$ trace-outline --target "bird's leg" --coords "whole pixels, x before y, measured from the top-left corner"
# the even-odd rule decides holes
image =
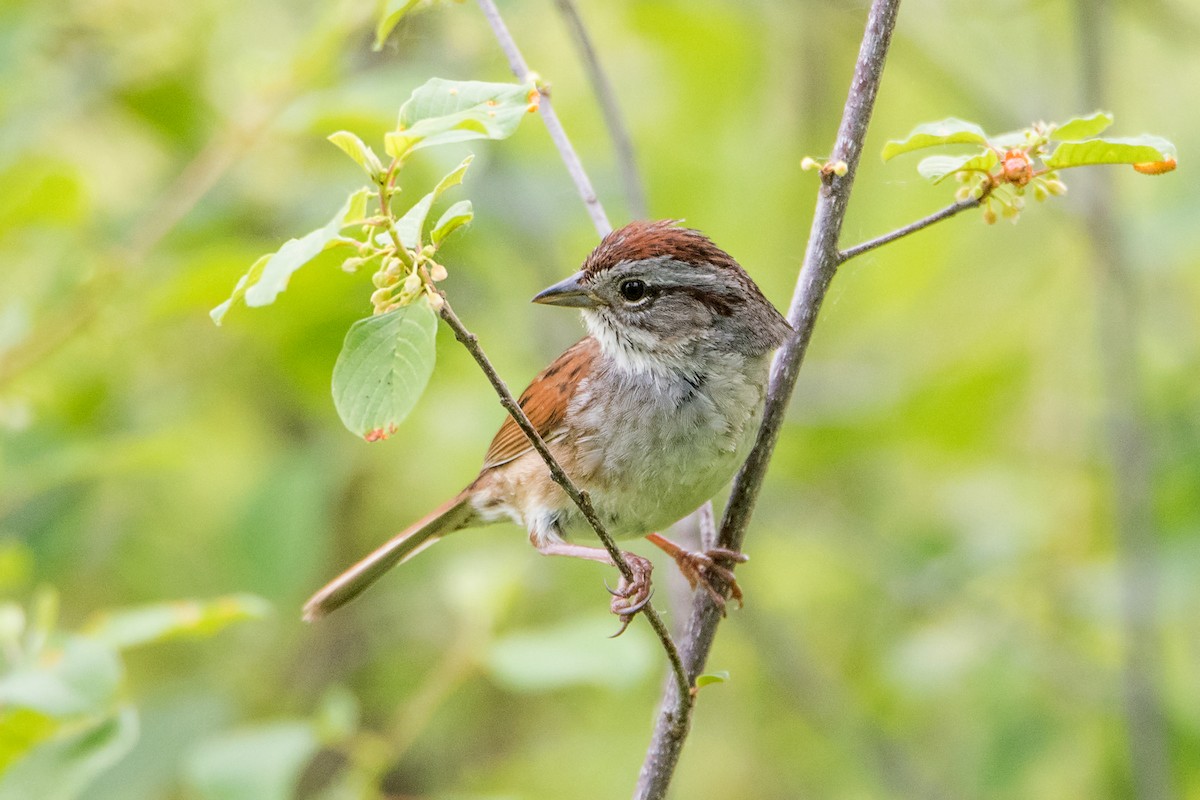
[[[743,595],[731,569],[718,562],[737,563],[747,562],[748,558],[745,554],[724,548],[712,548],[703,552],[691,551],[656,533],[646,535],[646,539],[661,549],[673,558],[693,589],[698,585],[704,588],[722,613],[725,613],[726,598],[723,589],[727,588],[731,596],[742,607]],[[720,586],[713,584],[714,576],[721,582]]]
[[[624,551],[624,557],[633,574],[632,580],[622,576],[616,590],[608,589],[612,596],[611,611],[621,618],[622,626],[615,636],[624,632],[633,618],[649,601],[652,593],[650,577],[653,566],[649,559]],[[569,543],[556,539],[545,539],[531,536],[531,541],[542,555],[577,557],[615,566],[606,549]]]

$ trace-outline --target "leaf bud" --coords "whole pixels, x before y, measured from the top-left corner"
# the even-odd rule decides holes
[[[1060,196],[1067,194],[1067,186],[1062,181],[1055,179],[1052,179],[1045,181],[1045,188],[1051,195]]]
[[[836,176],[843,177],[848,173],[848,164],[844,161],[839,160],[839,161],[832,163],[831,170]]]
[[[808,171],[820,169],[821,165],[816,159],[806,156],[801,160],[801,170]]]

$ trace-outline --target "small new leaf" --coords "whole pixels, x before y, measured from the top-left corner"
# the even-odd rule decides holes
[[[328,140],[352,158],[368,175],[373,180],[378,181],[385,171],[380,160],[366,144],[356,135],[348,131],[342,130],[327,136]]]
[[[396,223],[396,230],[404,246],[411,250],[418,249],[424,239],[422,235],[426,220],[433,204],[445,191],[461,183],[474,157],[469,154],[457,167],[442,178],[431,192],[425,195],[404,214]]]
[[[381,50],[388,37],[398,24],[402,18],[418,4],[421,0],[386,0],[379,20],[376,27],[373,49],[377,51]]]
[[[387,313],[369,317],[354,323],[348,332],[334,368],[332,383],[332,394],[340,418],[351,432],[370,441],[385,439],[412,410],[427,384],[434,368],[437,318],[424,299]]]
[[[1093,139],[1082,142],[1065,142],[1057,146],[1051,154],[1043,159],[1046,167],[1053,169],[1102,164],[1134,164],[1150,162],[1163,162],[1175,159],[1175,149],[1172,143],[1160,137],[1144,135],[1139,137]]]
[[[535,106],[530,98],[537,98],[537,89],[531,84],[490,83],[473,81],[459,82],[434,78],[415,90],[410,98],[400,109],[397,130],[385,135],[385,149],[392,158],[403,158],[415,150],[435,145],[479,139],[503,139],[514,133],[524,115]]]
[[[347,225],[361,220],[365,215],[367,199],[372,193],[371,189],[363,188],[351,195],[339,211],[323,226],[297,239],[290,239],[275,252],[259,258],[239,281],[229,299],[212,310],[209,314],[218,326],[234,303],[241,301],[251,308],[271,305],[286,288],[292,274],[325,250],[339,244],[358,244],[355,240],[340,235],[341,229]]]
[[[980,154],[973,154],[962,156],[930,156],[922,160],[917,167],[919,173],[934,184],[938,184],[951,175],[964,170],[987,172],[998,163],[998,157],[994,151],[988,150]]]
[[[1074,118],[1053,129],[1049,135],[1050,139],[1060,141],[1079,141],[1097,136],[1113,124],[1114,118],[1110,112],[1096,111],[1091,116]]]
[[[887,142],[882,152],[883,161],[887,161],[898,155],[920,149],[948,144],[973,144],[988,145],[988,139],[982,128],[976,124],[955,118],[948,118],[937,122],[918,125],[904,140],[894,140]]]
[[[712,673],[707,673],[697,676],[695,683],[697,689],[702,688],[708,685],[726,682],[730,679],[730,673],[727,671],[719,671]]]
[[[255,284],[261,279],[264,267],[274,254],[267,254],[260,257],[253,263],[248,271],[239,280],[229,298],[210,311],[210,316],[216,325],[221,325],[225,316],[233,304],[244,300],[246,289]]]
[[[460,227],[467,224],[473,220],[473,206],[469,200],[463,200],[455,203],[446,210],[435,224],[430,235],[432,244],[437,248],[452,233]]]

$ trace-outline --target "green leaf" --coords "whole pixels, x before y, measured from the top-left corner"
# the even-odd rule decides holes
[[[255,595],[242,594],[222,597],[206,601],[181,601],[148,605],[143,607],[103,612],[85,631],[89,637],[117,649],[122,649],[184,636],[203,637],[213,635],[232,623],[250,619],[261,619],[270,613],[270,604]]]
[[[1096,136],[1113,124],[1114,119],[1112,114],[1108,112],[1096,111],[1091,116],[1074,118],[1053,129],[1048,137],[1053,140],[1064,141],[1076,141],[1090,138]]]
[[[418,88],[400,109],[397,130],[385,135],[385,150],[394,158],[403,158],[413,151],[430,146],[483,138],[498,139],[507,138],[515,131],[524,115],[536,107],[537,89],[531,84],[490,83],[470,81],[458,82],[434,78]]]
[[[411,250],[418,249],[423,239],[421,234],[427,217],[433,203],[448,189],[461,183],[466,172],[474,157],[469,154],[456,168],[442,178],[431,192],[425,195],[404,214],[396,223],[397,232],[403,244]]]
[[[882,152],[883,161],[887,161],[898,155],[920,149],[949,144],[973,144],[988,145],[988,139],[982,128],[976,124],[955,118],[948,118],[937,122],[918,125],[904,140],[894,140],[887,142]]]
[[[468,200],[462,200],[451,205],[442,215],[434,226],[431,232],[431,240],[435,247],[440,245],[448,236],[460,227],[471,222],[474,216],[472,203]]]
[[[384,169],[378,157],[358,136],[351,132],[342,130],[329,135],[327,139],[353,159],[373,180],[377,180],[384,174]]]
[[[1132,164],[1150,162],[1160,162],[1175,158],[1175,148],[1172,143],[1160,137],[1143,135],[1138,137],[1093,139],[1082,142],[1065,142],[1057,146],[1053,152],[1043,160],[1047,168],[1054,169],[1101,164]]]
[[[403,17],[418,4],[420,0],[386,0],[379,20],[376,27],[373,49],[377,51],[381,50],[388,37]]]
[[[697,676],[695,683],[697,689],[702,688],[708,685],[727,682],[730,678],[730,673],[727,671],[719,671],[712,673],[707,673]]]
[[[598,616],[540,630],[511,633],[493,643],[486,657],[486,663],[493,678],[513,690],[530,692],[554,690],[569,686],[594,685],[621,688],[637,683],[656,667],[655,645],[642,629],[629,629],[620,639],[610,640],[613,629],[611,618]]]
[[[93,781],[121,759],[132,749],[139,735],[138,713],[131,707],[124,707],[114,714],[80,728],[76,726],[35,748],[5,771],[0,779],[0,800],[74,800],[81,797]]]
[[[261,307],[273,303],[279,294],[285,290],[292,274],[325,250],[337,244],[354,244],[355,240],[340,236],[341,229],[347,225],[361,220],[365,215],[367,199],[374,191],[365,187],[352,194],[328,223],[298,239],[290,239],[275,252],[259,258],[239,281],[229,299],[212,310],[210,315],[218,326],[234,303],[242,300],[248,307]]]
[[[263,270],[273,254],[265,254],[257,259],[246,273],[240,278],[231,295],[228,299],[210,311],[210,316],[216,325],[221,325],[225,316],[235,303],[243,300],[248,287],[256,284],[262,278]]]
[[[976,170],[986,172],[996,165],[999,159],[994,151],[988,150],[980,154],[971,154],[963,156],[948,156],[940,155],[927,157],[920,162],[917,168],[919,173],[928,180],[935,184],[940,183],[946,178],[961,170]]]
[[[65,638],[61,645],[49,647],[36,658],[22,663],[0,679],[0,708],[25,708],[58,718],[108,713],[115,700],[122,673],[121,666],[114,651],[98,642],[73,635]]]
[[[387,437],[414,407],[428,382],[434,367],[437,318],[426,301],[422,299],[414,303],[384,314],[370,317],[354,323],[348,332],[334,368],[332,383],[333,398],[340,417],[350,431],[371,441]]]
[[[311,722],[296,720],[263,725],[235,732],[203,743],[191,754],[184,766],[185,781],[193,796],[201,800],[291,800],[295,794],[300,775],[319,747],[319,740]]]

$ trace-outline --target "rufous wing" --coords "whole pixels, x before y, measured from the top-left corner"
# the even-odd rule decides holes
[[[562,434],[562,425],[569,403],[581,381],[588,377],[599,354],[599,342],[590,336],[578,342],[563,353],[534,379],[517,401],[543,440],[550,441]],[[506,417],[486,453],[482,470],[486,471],[514,460],[533,448],[528,439],[511,417]]]

